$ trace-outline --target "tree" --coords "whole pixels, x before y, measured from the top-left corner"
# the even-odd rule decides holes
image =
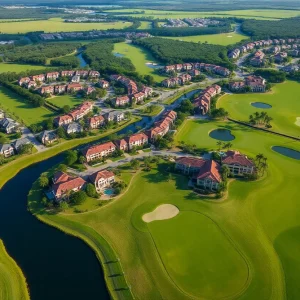
[[[98,106],[94,106],[93,108],[93,112],[94,114],[98,114],[100,112],[100,108]]]
[[[18,151],[21,154],[28,154],[32,153],[33,147],[34,147],[33,144],[30,143],[28,144],[21,145]]]
[[[5,163],[5,159],[4,155],[0,154],[0,165],[3,165]]]
[[[93,197],[93,198],[97,197],[97,194],[95,186],[93,184],[89,183],[90,184],[87,184],[86,188],[86,192],[89,197]]]
[[[70,151],[66,151],[65,158],[65,163],[69,166],[73,165],[78,159],[78,155],[77,151],[73,150],[68,150]]]
[[[223,144],[221,141],[217,141],[218,150],[220,151]]]
[[[126,111],[125,114],[125,118],[129,120],[131,119],[132,115],[133,114],[129,111]]]
[[[226,182],[228,177],[230,173],[230,171],[228,167],[229,166],[223,165],[222,164],[221,171],[221,176],[223,181]]]
[[[63,127],[58,127],[57,132],[57,136],[60,138],[66,138],[66,133]]]
[[[83,164],[85,162],[85,158],[82,154],[78,159],[79,163]]]
[[[66,211],[69,207],[68,203],[66,201],[62,201],[59,203],[59,207],[61,211]]]
[[[71,110],[70,106],[68,105],[64,105],[62,109],[62,111],[64,114],[68,114]]]
[[[77,192],[76,192],[70,195],[70,200],[73,204],[77,205],[81,204],[85,202],[87,198],[87,194],[83,191],[79,191]]]
[[[132,169],[137,170],[139,168],[140,164],[139,160],[135,159],[134,159],[130,161],[131,168],[134,168]]]
[[[40,187],[43,188],[47,187],[48,185],[49,187],[49,181],[48,177],[44,176],[42,176],[40,177],[38,182]]]

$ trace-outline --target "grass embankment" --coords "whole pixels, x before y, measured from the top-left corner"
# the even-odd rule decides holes
[[[149,75],[153,76],[155,81],[160,82],[166,78],[165,76],[162,76],[155,72],[155,69],[152,68],[146,65],[146,63],[155,63],[159,64],[151,54],[150,52],[145,50],[137,46],[123,42],[121,43],[116,43],[114,47],[114,52],[122,54],[125,57],[131,60],[133,64],[136,68],[137,72],[142,75]]]
[[[54,156],[67,150],[78,146],[87,143],[92,142],[105,137],[111,134],[119,131],[129,125],[139,120],[139,117],[133,117],[132,120],[116,128],[117,129],[110,130],[105,133],[95,136],[87,137],[79,139],[76,139],[60,143],[56,146],[50,148],[43,152],[38,153],[33,155],[24,156],[10,163],[4,165],[0,167],[0,188],[9,180],[15,176],[19,171],[33,164]]]
[[[51,18],[47,20],[28,21],[18,22],[10,22],[4,23],[6,22],[1,23],[1,32],[4,33],[14,34],[15,33],[22,33],[33,32],[37,30],[47,32],[63,32],[61,31],[67,32],[78,31],[99,30],[118,29],[122,29],[128,27],[133,23],[120,21],[113,22],[91,23],[68,23],[64,22],[62,18]]]
[[[140,114],[143,116],[152,116],[150,117],[158,115],[163,109],[163,107],[159,105],[153,105],[152,111],[151,112],[146,109],[148,108],[140,109]]]
[[[183,41],[190,42],[199,43],[197,42],[204,43],[222,45],[226,46],[231,44],[235,44],[239,42],[248,38],[248,36],[246,35],[240,34],[233,32],[228,33],[217,34],[205,35],[190,36],[180,37],[163,37],[165,38]]]
[[[166,162],[148,172],[142,171],[134,177],[128,190],[121,198],[96,211],[82,214],[53,216],[43,211],[36,211],[38,217],[55,222],[58,227],[64,227],[64,221],[72,222],[72,229],[85,236],[85,226],[91,228],[111,245],[119,256],[127,278],[137,299],[154,299],[167,298],[171,299],[210,298],[272,299],[283,300],[287,295],[294,295],[293,299],[297,299],[300,266],[298,251],[288,249],[294,249],[300,227],[298,203],[298,189],[300,161],[290,159],[271,150],[272,145],[285,146],[300,150],[300,144],[281,137],[269,134],[227,122],[187,121],[177,135],[177,141],[182,140],[208,150],[216,148],[216,141],[208,136],[211,130],[218,128],[229,129],[235,137],[232,147],[252,156],[262,152],[268,159],[269,165],[268,174],[263,179],[253,182],[237,180],[230,183],[228,199],[221,201],[206,201],[195,196],[187,187],[187,178],[180,175],[173,175],[173,180],[168,177]],[[178,207],[181,213],[173,219],[145,224],[141,219],[144,214],[153,211],[159,204],[172,204]],[[202,216],[195,217],[193,213],[198,213]]]
[[[0,300],[29,300],[29,294],[27,288],[26,280],[21,270],[7,252],[2,241],[0,239]]]
[[[296,125],[297,120],[300,116],[300,103],[299,99],[300,87],[299,83],[292,81],[287,81],[284,83],[275,85],[270,93],[252,94],[237,94],[227,95],[223,97],[218,101],[217,106],[222,107],[229,112],[231,118],[241,121],[249,121],[249,116],[255,112],[265,112],[274,119],[270,122],[272,126],[271,130],[299,137],[300,135],[300,127]],[[262,102],[271,105],[272,107],[268,109],[261,109],[253,106],[250,104],[256,102]]]

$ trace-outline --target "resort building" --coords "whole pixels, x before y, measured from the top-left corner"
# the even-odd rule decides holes
[[[111,184],[115,182],[115,174],[112,172],[107,170],[104,170],[97,172],[89,176],[89,179],[92,184],[94,184],[95,187],[97,192],[99,193],[100,192],[104,189],[110,186],[111,186]]]
[[[197,176],[197,186],[206,190],[209,190],[214,191],[218,190],[219,186],[222,181],[220,171],[220,165],[216,162],[213,160],[207,160],[201,168]]]
[[[105,124],[105,120],[103,116],[99,115],[101,116],[95,116],[88,119],[88,123],[90,128],[92,129],[96,129],[101,127]]]
[[[144,133],[138,133],[133,135],[132,135],[126,138],[125,139],[128,144],[128,149],[131,150],[136,147],[140,147],[145,145],[148,144],[148,136]]]
[[[116,146],[111,142],[108,142],[106,143],[86,148],[82,151],[82,153],[85,157],[87,162],[88,162],[105,157],[110,155],[116,150]]]
[[[232,174],[234,175],[253,174],[255,171],[255,164],[249,159],[238,151],[234,151],[230,150],[231,151],[227,151],[225,157],[222,158],[222,164],[227,166]]]
[[[266,88],[266,80],[260,76],[247,76],[245,80],[245,84],[251,88],[249,89],[253,92],[265,92]]]

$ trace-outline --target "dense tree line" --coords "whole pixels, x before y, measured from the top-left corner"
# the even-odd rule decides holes
[[[231,69],[234,67],[227,57],[227,50],[224,46],[208,44],[204,44],[185,42],[175,40],[159,38],[147,38],[134,41],[134,43],[145,48],[151,52],[155,58],[168,64],[188,62],[201,62],[215,64],[230,68]]]
[[[61,10],[55,9],[37,8],[21,8],[23,9],[17,8],[12,8],[8,9],[3,7],[0,7],[0,20],[3,19],[23,19],[28,18],[32,19],[36,18],[40,19],[47,16],[52,17],[59,16],[57,15],[61,14]]]
[[[255,75],[261,76],[265,78],[268,82],[273,83],[280,83],[285,81],[286,79],[286,74],[285,72],[271,69],[259,69],[255,71]]]
[[[79,67],[80,63],[79,59],[75,56],[67,56],[63,57],[54,59],[51,60],[51,65],[54,66],[63,66],[71,68],[75,68]]]
[[[47,58],[57,57],[66,55],[72,52],[81,46],[80,43],[46,43],[42,44],[39,44],[22,46],[16,47],[13,45],[6,46],[3,50],[4,58],[7,62],[8,61],[33,64],[42,65],[46,64]]]
[[[242,25],[242,31],[256,39],[273,38],[292,38],[300,36],[300,18],[299,17],[295,18],[283,19],[278,21],[254,20],[245,20]]]

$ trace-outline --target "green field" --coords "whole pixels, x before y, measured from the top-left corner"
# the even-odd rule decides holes
[[[183,41],[189,42],[193,42],[198,43],[198,42],[203,43],[215,44],[227,46],[228,45],[237,43],[243,40],[248,38],[248,36],[240,34],[233,32],[229,33],[216,34],[206,35],[191,36],[179,37],[163,37],[165,38]]]
[[[51,18],[47,20],[31,21],[17,22],[13,22],[1,23],[1,33],[23,33],[37,31],[37,30],[47,32],[58,32],[63,31],[67,32],[74,31],[82,31],[93,30],[122,29],[128,27],[133,23],[129,22],[118,21],[114,22],[92,23],[66,23],[60,18]]]
[[[116,52],[124,55],[124,57],[129,58],[132,62],[134,66],[135,66],[138,73],[142,75],[152,75],[156,81],[160,82],[161,81],[166,78],[162,76],[155,73],[154,69],[151,68],[146,65],[147,62],[151,62],[158,63],[149,52],[137,46],[123,42],[121,43],[116,43],[115,45],[114,52]]]
[[[55,117],[55,114],[44,107],[34,107],[27,103],[23,101],[23,99],[18,95],[5,88],[1,87],[0,90],[0,106],[6,111],[11,114],[13,118],[15,117],[18,121],[22,121],[27,126],[34,124],[39,123],[51,117]]]
[[[46,66],[29,65],[23,64],[4,63],[3,63],[0,63],[0,73],[9,72],[14,72],[18,73],[23,72],[29,70],[39,70],[47,68]]]
[[[83,102],[83,99],[72,95],[66,94],[65,95],[57,96],[52,97],[47,99],[47,101],[61,108],[66,105],[70,106],[72,108],[77,105]]]
[[[263,94],[239,94],[227,95],[221,98],[218,103],[218,107],[223,107],[229,112],[230,116],[234,119],[245,121],[249,121],[249,115],[257,111],[265,111],[274,119],[271,122],[272,130],[291,135],[300,137],[300,127],[296,125],[297,118],[300,117],[300,84],[293,81],[287,81],[284,83],[275,85],[272,89],[272,92]],[[251,106],[252,102],[263,102],[272,105],[272,108],[268,109],[261,109]]]
[[[129,9],[117,9],[115,10],[106,10],[109,12],[113,12],[117,14],[119,12],[125,13],[128,12],[129,16],[138,17],[150,17],[163,19],[168,18],[182,18],[189,17],[193,18],[202,17],[232,17],[232,16],[244,18],[267,19],[275,19],[295,17],[300,15],[300,10],[267,10],[269,9],[245,10],[222,11],[216,12],[201,12],[179,11],[153,10]],[[134,12],[136,14],[129,14]]]
[[[152,27],[152,23],[150,22],[145,21],[141,21],[141,26],[137,29],[151,29]]]
[[[299,151],[300,143],[285,138],[262,132],[228,122],[214,122],[190,120],[184,123],[176,138],[209,150],[217,148],[215,140],[209,137],[208,133],[215,128],[228,128],[236,138],[233,142],[233,147],[251,156],[262,153],[268,158],[269,166],[267,174],[263,179],[253,182],[237,180],[230,183],[228,199],[221,201],[210,201],[196,197],[187,187],[187,178],[177,174],[170,180],[167,171],[167,163],[162,163],[149,172],[141,171],[134,176],[128,190],[121,198],[98,210],[90,213],[69,215],[53,215],[42,213],[37,216],[42,220],[69,232],[71,231],[88,242],[91,229],[99,239],[103,238],[111,245],[118,255],[133,293],[137,299],[190,299],[192,295],[198,299],[262,299],[283,300],[288,293],[290,299],[299,299],[298,283],[300,278],[299,241],[300,216],[298,190],[300,161],[288,158],[270,150],[273,145],[289,147]],[[176,205],[181,212],[176,218],[166,221],[156,221],[147,225],[141,219],[144,214],[153,211],[158,205],[167,203]],[[94,250],[102,246],[93,244]]]
[[[0,300],[29,300],[29,296],[26,282],[25,278],[21,270],[14,261],[9,255],[6,251],[3,243],[0,239],[0,271],[1,269],[0,276]]]

